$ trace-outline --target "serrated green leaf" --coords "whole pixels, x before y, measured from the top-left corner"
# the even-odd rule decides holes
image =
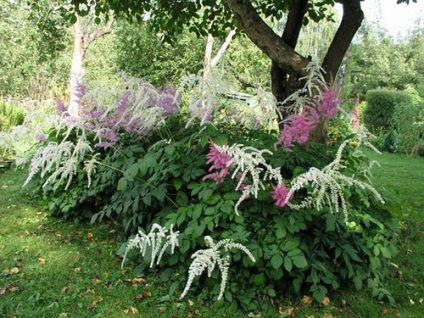
[[[253,278],[253,283],[257,286],[264,286],[265,282],[265,275],[264,273],[260,273],[256,275]]]
[[[119,192],[120,191],[125,191],[127,187],[128,183],[126,178],[122,177],[124,178],[119,179],[117,188]]]
[[[306,258],[302,255],[297,255],[299,256],[295,256],[291,257],[292,260],[295,266],[300,269],[306,268],[308,265]]]
[[[290,257],[289,256],[285,256],[284,259],[284,267],[288,272],[292,272],[291,271],[293,267],[293,263]]]
[[[285,228],[278,228],[276,231],[276,235],[277,239],[281,239],[285,237],[286,236],[286,232]]]
[[[279,269],[283,263],[283,258],[280,253],[278,254],[273,255],[270,261],[271,264],[274,269]]]

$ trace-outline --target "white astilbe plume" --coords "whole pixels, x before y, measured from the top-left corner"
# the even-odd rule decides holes
[[[138,248],[142,257],[144,257],[148,249],[152,250],[151,251],[151,258],[150,267],[152,268],[155,264],[155,262],[157,266],[159,264],[164,253],[169,246],[171,247],[171,254],[173,254],[175,250],[175,247],[179,246],[178,235],[179,237],[179,231],[173,233],[173,225],[171,225],[169,230],[156,223],[152,225],[151,231],[147,234],[144,233],[140,230],[136,236],[132,239],[128,241],[121,266],[123,268],[128,252],[134,248]]]
[[[285,201],[291,209],[299,209],[307,207],[314,207],[318,210],[322,209],[324,205],[329,206],[332,213],[343,211],[346,223],[348,220],[348,213],[346,201],[344,196],[343,189],[347,187],[356,186],[362,189],[371,191],[380,202],[384,203],[384,200],[374,187],[366,183],[345,175],[339,171],[344,167],[342,164],[342,152],[349,141],[345,141],[339,148],[335,160],[320,170],[314,167],[310,168],[308,172],[302,174],[292,180],[290,189],[288,193]],[[289,202],[294,193],[300,189],[308,186],[309,184],[313,190],[300,204],[294,204]]]
[[[91,176],[96,172],[96,169],[99,164],[101,164],[101,162],[97,160],[100,155],[99,153],[95,153],[90,160],[86,160],[84,163],[84,170],[86,173],[88,180],[88,188],[91,186],[92,180]]]
[[[241,190],[242,194],[235,206],[235,211],[238,216],[238,208],[242,201],[251,196],[257,197],[259,189],[265,189],[263,182],[268,180],[270,181],[275,180],[277,184],[282,184],[283,180],[279,170],[279,168],[274,168],[268,164],[262,154],[267,154],[272,155],[272,152],[266,149],[260,150],[253,147],[247,146],[240,144],[234,144],[231,146],[226,145],[222,146],[214,145],[219,152],[228,154],[232,159],[226,164],[229,166],[234,166],[234,171],[231,178],[239,178],[239,182],[236,187],[236,190]],[[250,184],[246,184],[247,180]],[[262,175],[263,171],[266,174]]]
[[[237,243],[230,239],[224,239],[215,244],[210,236],[205,236],[205,245],[210,248],[197,251],[190,257],[194,259],[189,268],[189,276],[184,290],[180,298],[181,299],[185,297],[191,286],[194,279],[199,276],[207,269],[208,277],[210,277],[217,264],[222,276],[219,297],[218,295],[218,300],[220,300],[224,294],[228,278],[228,272],[230,264],[230,259],[229,255],[221,256],[221,249],[223,249],[225,253],[232,249],[238,249],[242,251],[254,262],[256,261],[251,253],[244,245]]]
[[[327,86],[323,76],[324,70],[320,66],[320,65],[312,61],[306,67],[307,75],[298,80],[306,80],[304,87],[298,90],[291,95],[285,100],[279,104],[279,108],[284,108],[286,112],[295,113],[300,113],[305,105],[314,105],[314,100],[320,95],[322,88]]]
[[[225,121],[236,122],[250,128],[256,129],[262,127],[267,127],[270,131],[275,125],[275,119],[279,113],[276,100],[272,93],[261,88],[257,88],[251,95],[238,92],[235,87],[225,74],[222,69],[214,68],[210,72],[205,78],[202,71],[197,75],[192,74],[186,77],[182,82],[178,91],[189,91],[189,106],[190,118],[187,125],[190,125],[195,119],[199,119],[202,124],[221,120]],[[218,110],[225,105],[225,111],[219,114]]]
[[[225,99],[225,96],[231,95],[232,91],[230,83],[224,79],[224,73],[215,70],[208,75],[205,79],[202,72],[200,72],[196,75],[191,74],[184,79],[180,85],[179,91],[188,90],[190,91],[189,111],[191,118],[187,121],[187,126],[191,124],[194,119],[199,119],[202,125],[203,124],[211,121],[213,114],[220,106]]]

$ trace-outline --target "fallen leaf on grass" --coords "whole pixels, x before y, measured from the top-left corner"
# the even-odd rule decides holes
[[[87,235],[87,239],[91,240],[92,238],[93,240],[94,235],[92,233],[88,232]]]
[[[312,303],[312,298],[308,296],[304,296],[302,300],[304,305],[306,306],[310,306]]]
[[[131,306],[130,309],[127,309],[123,311],[126,314],[131,314],[135,315],[139,313],[138,309]]]
[[[165,313],[166,312],[166,308],[164,307],[159,307],[158,309],[159,313]]]
[[[36,260],[42,265],[46,265],[46,260],[43,258],[40,257]]]
[[[146,280],[142,278],[136,278],[132,279],[131,283],[133,284],[144,283],[146,282]]]
[[[389,311],[385,308],[384,307],[381,311],[381,312],[382,315],[386,315],[388,312]]]
[[[93,305],[97,305],[99,303],[103,301],[103,298],[100,296],[95,296],[95,297],[92,303]]]
[[[74,268],[73,271],[76,273],[80,273],[81,272],[81,268],[77,267],[78,268]]]
[[[324,318],[334,318],[334,316],[332,314],[326,313],[321,317]]]
[[[11,269],[9,273],[11,275],[19,273],[19,268],[17,267],[15,267]]]
[[[18,291],[19,289],[19,287],[8,284],[6,284],[0,291],[0,295],[4,295],[6,292],[13,293]]]
[[[325,307],[326,306],[330,305],[330,299],[328,297],[324,297],[323,301],[322,299],[322,303]]]

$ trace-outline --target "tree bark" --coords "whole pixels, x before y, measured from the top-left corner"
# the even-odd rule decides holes
[[[85,58],[84,39],[84,35],[81,20],[79,16],[77,16],[77,20],[72,27],[74,42],[73,51],[73,55],[71,67],[70,82],[70,100],[68,108],[68,113],[72,116],[78,116],[79,111],[80,97],[78,93],[78,86],[82,81],[84,74],[84,62]]]
[[[83,81],[85,70],[84,65],[86,52],[91,43],[92,43],[99,38],[107,34],[111,33],[114,20],[110,19],[105,27],[97,30],[91,33],[84,33],[81,17],[76,15],[77,20],[72,27],[74,41],[72,62],[71,66],[70,83],[70,99],[68,109],[68,113],[72,116],[79,116],[79,107],[81,100],[81,92],[79,92],[78,87]]]
[[[336,33],[324,59],[322,66],[326,73],[325,73],[324,77],[327,83],[331,83],[335,80],[339,68],[343,60],[343,58],[353,38],[361,24],[364,17],[364,14],[361,8],[360,0],[340,0],[343,6],[343,17],[340,25],[336,32]]]
[[[263,20],[252,5],[250,1],[246,0],[224,0],[228,7],[232,12],[239,25],[254,44],[276,63],[276,65],[288,74],[298,74],[305,75],[305,69],[309,62],[307,59],[296,52],[290,46],[284,42],[282,38],[275,33]]]
[[[288,97],[296,91],[301,88],[302,84],[299,80],[300,76],[296,76],[296,74],[289,74],[279,67],[277,63],[273,61],[271,68],[271,86],[272,92],[276,99],[277,103],[281,103]],[[293,1],[290,8],[287,20],[282,36],[283,41],[294,50],[296,46],[302,25],[303,19],[307,11],[308,0],[300,0],[296,1]],[[285,118],[286,118],[291,114],[282,107],[280,115],[281,115],[280,122]]]

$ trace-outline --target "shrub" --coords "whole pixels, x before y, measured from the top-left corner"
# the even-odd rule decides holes
[[[203,115],[198,119],[191,118],[189,127],[185,114],[173,114],[178,94],[171,89],[165,93],[148,85],[149,90],[135,92],[131,86],[124,94],[115,94],[106,98],[109,103],[119,96],[106,110],[93,94],[87,94],[81,118],[72,118],[63,113],[58,124],[40,145],[32,160],[29,177],[38,194],[55,214],[66,217],[90,217],[92,222],[109,219],[120,224],[127,235],[138,232],[138,236],[121,247],[122,257],[132,258],[127,247],[142,243],[142,260],[138,259],[138,271],[143,271],[159,261],[160,277],[166,281],[173,279],[169,294],[201,292],[202,297],[218,296],[230,301],[234,299],[248,311],[262,305],[257,296],[271,298],[282,292],[309,293],[318,301],[347,284],[353,284],[358,289],[368,285],[379,298],[392,297],[381,285],[389,270],[389,260],[395,255],[396,223],[382,206],[382,198],[371,185],[366,183],[370,162],[353,146],[348,146],[348,139],[339,146],[316,144],[302,138],[299,130],[309,133],[292,118],[281,135],[261,129],[250,129],[223,116],[216,116],[214,122],[208,122]],[[334,117],[337,99],[329,91],[322,99],[314,99],[320,106],[315,109],[311,106],[299,116],[312,125],[315,119]],[[178,249],[170,256],[161,257],[165,249],[156,244],[165,229],[173,229],[179,234]],[[208,267],[208,277],[197,278]],[[276,143],[284,145],[283,149],[274,149]],[[137,90],[147,86],[140,81]],[[223,277],[214,269],[216,264]],[[146,254],[148,245],[153,251]]]
[[[424,129],[424,125],[420,124],[424,121],[424,104],[419,101],[415,103],[409,104],[400,104],[396,105],[392,118],[392,124],[393,126],[399,134],[399,150],[411,155],[415,155],[420,147],[423,143]]]
[[[406,93],[397,91],[381,90],[369,90],[366,96],[367,106],[363,114],[364,118],[364,123],[367,128],[372,132],[374,132],[380,128],[387,130],[391,127],[391,121],[396,105],[404,103],[405,104],[411,104],[411,97]]]
[[[0,131],[7,131],[11,128],[15,126],[21,125],[24,121],[25,115],[24,109],[19,106],[3,100],[4,99],[0,99]]]

